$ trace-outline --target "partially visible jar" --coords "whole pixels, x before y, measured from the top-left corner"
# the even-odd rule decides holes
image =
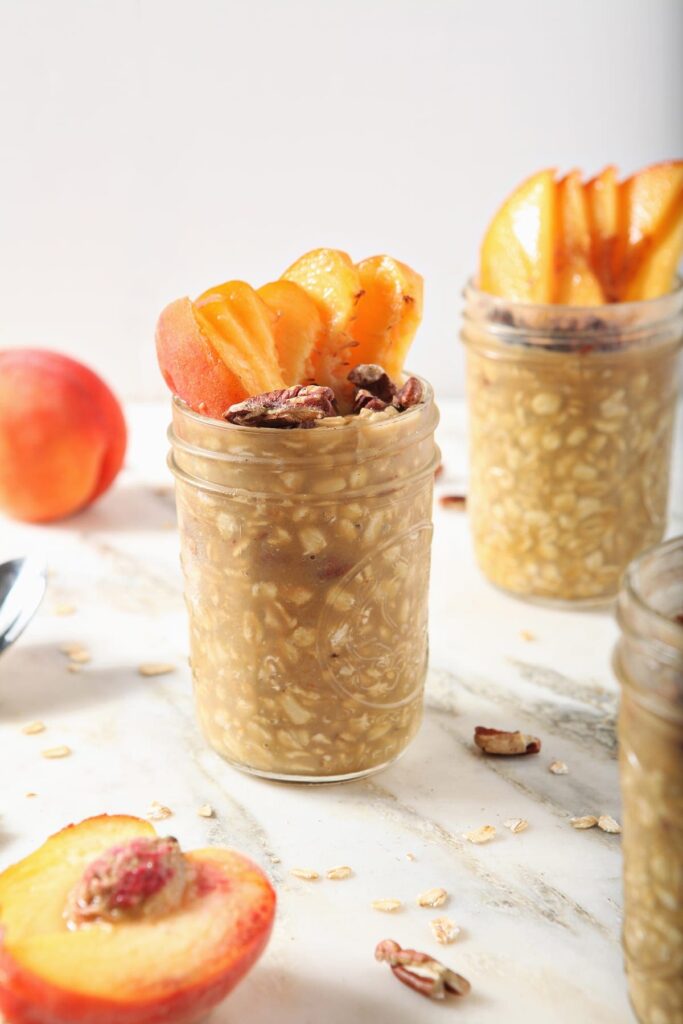
[[[620,764],[624,822],[623,832],[625,904],[623,938],[631,1000],[640,1024],[683,1024],[683,537],[678,537],[645,553],[628,569],[618,601],[618,617],[622,632],[614,656],[615,670],[622,685],[619,724]]]
[[[425,401],[399,414],[394,410],[321,420],[314,428],[287,430],[229,424],[197,415],[174,399],[170,463],[175,476],[186,601],[190,617],[191,657],[196,705],[202,728],[211,745],[233,765],[267,777],[292,781],[341,781],[378,771],[397,757],[413,738],[420,724],[427,659],[427,615],[433,480],[438,457],[433,435],[438,418],[431,389],[425,384]]]
[[[489,581],[520,596],[549,602],[598,603],[615,597],[623,571],[632,559],[663,536],[666,522],[671,450],[677,390],[677,362],[683,336],[683,287],[654,300],[586,308],[515,303],[466,287],[462,337],[467,349],[470,438],[470,481],[468,502],[476,556]]]

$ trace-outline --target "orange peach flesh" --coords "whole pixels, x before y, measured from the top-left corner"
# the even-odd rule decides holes
[[[575,306],[590,306],[604,303],[605,297],[600,283],[591,263],[591,237],[587,198],[583,188],[580,171],[572,171],[558,183],[558,234],[556,254],[556,281],[554,302]]]
[[[387,256],[376,256],[362,261],[357,265],[362,289],[351,331],[357,346],[348,353],[352,367],[364,363],[380,364],[393,380],[400,381],[406,356],[422,318],[423,298],[423,279],[408,266]]]
[[[322,348],[327,335],[324,322],[316,304],[299,285],[291,281],[281,279],[269,283],[258,289],[258,294],[274,314],[273,331],[280,366],[286,386],[290,386],[299,383],[311,383],[314,377],[313,352]]]
[[[185,855],[197,878],[179,909],[158,920],[136,919],[69,930],[63,916],[68,894],[89,862],[110,846],[138,836],[155,835],[150,824],[133,818],[101,816],[60,832],[30,856],[0,876],[0,1007],[11,1024],[116,1024],[147,1024],[192,1022],[221,1000],[248,970],[266,944],[272,925],[275,896],[265,877],[251,862],[233,851],[217,849],[201,850]]]

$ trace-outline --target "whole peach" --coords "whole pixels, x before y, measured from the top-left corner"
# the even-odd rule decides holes
[[[45,522],[66,517],[89,504],[109,487],[121,468],[126,448],[126,427],[120,404],[104,381],[90,369],[76,360],[51,351],[31,349],[0,350],[0,510],[18,519],[33,522]]]

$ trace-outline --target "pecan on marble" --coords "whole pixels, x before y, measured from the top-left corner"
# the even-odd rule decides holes
[[[474,743],[486,754],[510,756],[539,753],[541,748],[541,742],[539,738],[516,731],[507,731],[477,726],[474,732]]]
[[[383,940],[376,946],[375,955],[377,960],[387,962],[395,976],[404,984],[428,998],[440,1000],[445,998],[446,992],[465,996],[470,990],[471,986],[467,980],[427,954],[410,949],[403,949],[394,940]]]

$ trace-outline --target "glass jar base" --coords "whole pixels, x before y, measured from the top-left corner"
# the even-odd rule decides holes
[[[316,776],[312,775],[292,775],[281,773],[264,771],[232,760],[221,754],[218,755],[232,767],[246,774],[252,775],[269,781],[309,785],[330,785],[341,784],[360,780],[369,777],[386,769],[397,761],[404,754],[403,750],[396,756],[381,764],[360,771],[337,775]]]

